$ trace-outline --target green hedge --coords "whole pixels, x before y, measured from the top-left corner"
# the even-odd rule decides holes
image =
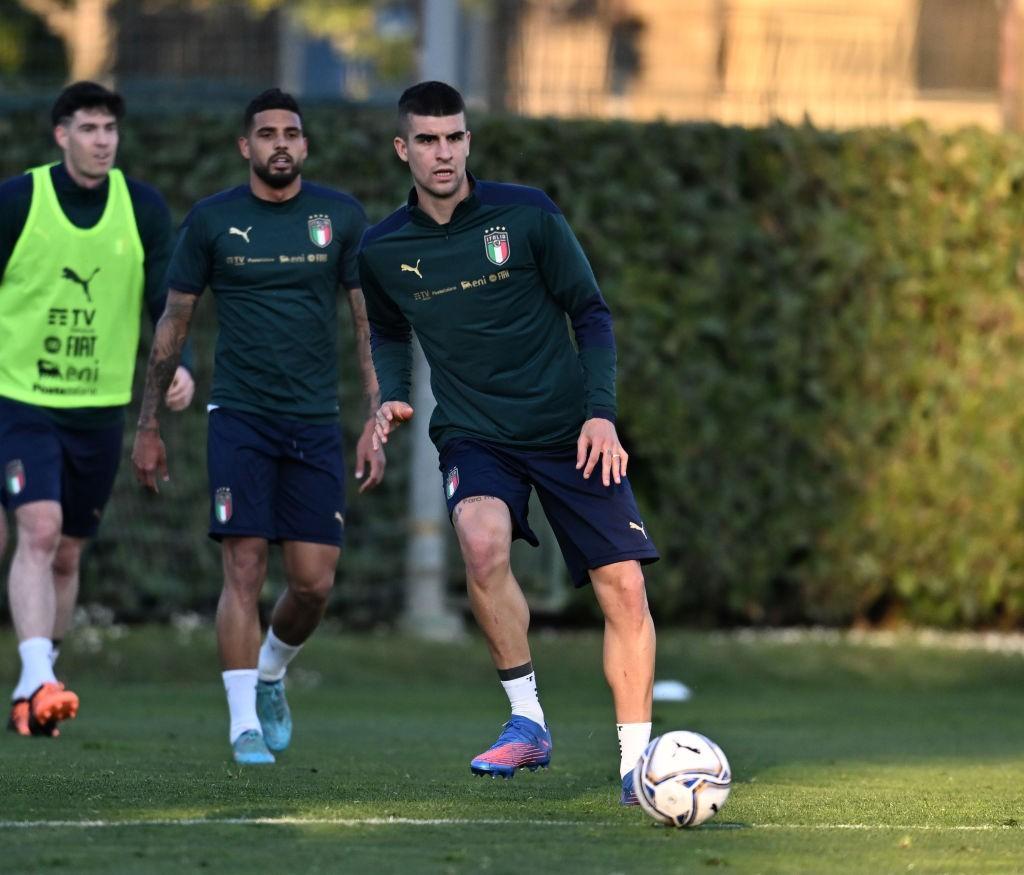
[[[615,316],[620,360],[620,432],[632,454],[630,476],[664,560],[647,575],[658,620],[696,623],[911,622],[953,626],[1020,626],[1024,610],[1020,389],[1024,384],[1024,317],[1019,274],[1024,158],[1018,140],[971,130],[945,136],[920,126],[839,134],[783,126],[754,130],[705,125],[598,123],[475,117],[471,168],[480,176],[543,186],[562,207],[588,252]],[[128,612],[209,606],[216,597],[219,559],[205,539],[204,422],[190,414],[169,427],[173,466],[183,475],[161,500],[145,501],[123,471],[107,526],[95,549],[90,587]],[[196,198],[245,179],[245,168],[234,147],[237,119],[200,114],[134,118],[126,125],[122,167],[162,189],[179,218]],[[351,190],[378,220],[405,197],[408,175],[393,153],[390,113],[325,106],[307,114],[312,153],[306,176]],[[354,498],[338,610],[350,617],[373,622],[393,616],[400,594],[406,444],[398,442],[386,490],[371,501]],[[0,120],[5,175],[53,154],[38,123],[22,118]],[[199,327],[201,377],[207,380],[212,307],[206,306]],[[575,600],[567,616],[593,615],[586,593]],[[357,399],[356,381],[346,380],[343,396]],[[462,566],[453,560],[453,592]]]

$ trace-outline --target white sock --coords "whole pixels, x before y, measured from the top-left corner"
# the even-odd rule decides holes
[[[268,628],[267,634],[259,652],[258,669],[258,679],[264,681],[277,681],[283,678],[289,664],[302,648],[303,644],[295,645],[289,645],[281,641],[274,633],[272,628]]]
[[[535,673],[531,668],[529,673],[520,677],[500,681],[509,699],[512,714],[526,717],[542,726],[546,727],[543,710],[539,702]]]
[[[262,731],[256,712],[256,691],[257,669],[225,670],[222,675],[227,698],[230,718],[229,741],[233,744],[240,734],[248,730]]]
[[[14,699],[23,698],[28,699],[42,683],[56,682],[51,659],[52,644],[49,638],[35,637],[24,640],[19,644],[18,649],[22,665],[20,677],[12,697]]]
[[[652,722],[644,723],[629,723],[617,724],[617,729],[620,752],[620,778],[632,771],[650,740],[652,728]]]

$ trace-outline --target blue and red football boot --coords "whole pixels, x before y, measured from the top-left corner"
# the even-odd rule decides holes
[[[634,806],[639,805],[635,785],[634,772],[631,770],[622,777],[622,790],[620,800],[620,805],[625,806]]]
[[[527,768],[532,771],[549,765],[552,746],[550,731],[532,720],[519,715],[512,715],[496,741],[490,748],[473,759],[470,765],[472,772],[477,775],[489,775],[494,777],[513,778],[517,769]]]

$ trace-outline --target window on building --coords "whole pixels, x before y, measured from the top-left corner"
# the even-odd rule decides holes
[[[998,91],[1001,6],[1000,0],[919,0],[916,48],[916,78],[920,90],[992,92]]]
[[[641,74],[643,61],[641,42],[645,26],[642,20],[634,17],[628,17],[615,22],[611,27],[609,37],[609,58],[608,62],[609,80],[609,89],[611,93],[620,96],[626,94]]]

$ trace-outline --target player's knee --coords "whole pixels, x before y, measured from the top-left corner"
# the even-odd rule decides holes
[[[53,563],[54,581],[56,586],[60,586],[67,583],[77,575],[80,563],[82,544],[76,540],[64,538],[59,543]]]
[[[509,546],[506,538],[499,533],[486,527],[481,527],[463,534],[460,540],[468,577],[471,582],[485,581],[506,570],[509,564]]]
[[[325,605],[330,595],[334,582],[333,574],[298,580],[289,581],[289,587],[296,598],[310,608],[320,608]]]
[[[49,557],[55,557],[61,539],[61,520],[59,516],[50,514],[31,514],[19,519],[18,530],[18,550],[24,549],[33,554]]]
[[[225,586],[238,590],[253,591],[258,592],[262,586],[266,570],[266,551],[245,545],[225,544],[223,559]]]
[[[644,576],[638,563],[624,563],[622,567],[616,569],[614,573],[602,575],[600,579],[595,581],[595,585],[602,589],[601,601],[606,617],[612,621],[619,620],[632,623],[645,621],[649,613]]]
[[[73,553],[58,548],[53,564],[54,583],[57,587],[68,585],[77,575],[79,567],[79,563],[80,553],[76,551]]]

